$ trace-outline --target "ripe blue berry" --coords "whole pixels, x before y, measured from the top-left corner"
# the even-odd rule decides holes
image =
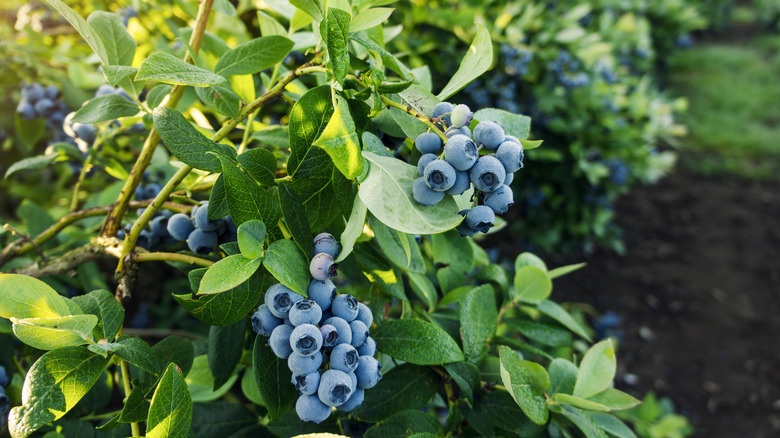
[[[305,376],[316,372],[322,364],[322,355],[319,351],[311,355],[307,356],[300,355],[294,352],[288,357],[288,367],[293,374],[294,377],[299,376]]]
[[[339,317],[348,322],[354,321],[358,314],[358,301],[354,296],[347,294],[341,294],[334,299],[331,307],[331,311],[335,317]]]
[[[370,356],[361,356],[359,359],[359,363],[355,373],[357,377],[357,387],[364,389],[370,389],[376,385],[382,377],[380,373],[381,365],[376,359]]]
[[[456,228],[456,229],[459,233],[461,237],[473,237],[476,233],[476,231],[470,228],[465,220],[462,222]]]
[[[196,227],[201,229],[205,231],[209,231],[216,230],[221,222],[221,219],[214,220],[208,219],[208,202],[203,202],[197,210],[193,210],[193,220]]]
[[[167,228],[168,218],[164,216],[156,216],[150,223],[150,228],[153,233],[160,237],[165,237],[169,235]]]
[[[49,115],[54,110],[55,106],[54,102],[49,99],[44,97],[36,102],[34,106],[37,113],[39,117],[45,117]],[[94,132],[94,126],[93,128],[93,134]]]
[[[8,398],[5,393],[5,390],[0,386],[0,427],[2,427],[2,424],[5,420],[5,414],[10,406],[10,402]]]
[[[437,159],[437,155],[430,153],[422,155],[418,161],[418,173],[421,178],[424,174],[424,171],[426,166],[433,161]]]
[[[266,304],[262,304],[254,313],[251,320],[253,331],[258,334],[264,336],[269,336],[275,328],[283,323],[282,319],[278,318],[272,314],[269,308]]]
[[[448,140],[444,150],[445,160],[455,169],[459,171],[466,171],[472,168],[479,157],[476,144],[469,137],[463,136],[455,136]]]
[[[274,328],[269,339],[269,345],[276,356],[282,359],[287,359],[293,352],[290,341],[290,337],[294,329],[292,326],[286,324],[282,324]]]
[[[338,333],[338,337],[336,341],[336,345],[345,344],[351,344],[352,337],[351,330],[349,323],[342,318],[335,316],[325,320],[325,325],[331,325],[335,327]]]
[[[465,217],[465,221],[469,227],[473,230],[484,233],[487,233],[494,223],[495,219],[495,214],[491,208],[484,205],[478,205],[469,210]]]
[[[441,117],[445,127],[451,126],[451,115],[446,113],[451,113],[455,107],[454,105],[448,102],[440,102],[433,108],[432,113],[432,118],[437,118]]]
[[[472,138],[472,134],[468,126],[464,126],[459,128],[452,126],[446,130],[444,134],[449,139],[453,138],[457,136],[464,136],[470,139]]]
[[[310,264],[310,273],[313,278],[320,281],[328,280],[330,277],[334,277],[337,273],[338,264],[335,263],[333,258],[330,254],[324,253],[319,253],[315,255]]]
[[[27,121],[32,120],[36,118],[35,108],[33,104],[26,100],[21,100],[16,109],[17,112],[22,119]]]
[[[341,405],[336,408],[339,410],[345,412],[350,412],[363,404],[365,391],[363,389],[357,388],[353,393],[347,401]]]
[[[496,157],[502,164],[505,168],[507,173],[512,173],[523,167],[524,150],[522,146],[519,142],[509,141],[505,141],[497,148]]]
[[[415,145],[418,150],[423,154],[434,154],[438,152],[442,145],[442,141],[440,137],[436,134],[431,132],[427,132],[421,134],[416,137],[415,141]]]
[[[373,315],[369,307],[366,304],[358,302],[358,314],[355,319],[363,322],[367,328],[370,328],[373,322]]]
[[[283,319],[287,317],[290,309],[296,302],[302,300],[302,296],[294,292],[282,284],[278,283],[271,286],[266,292],[264,301],[272,314],[278,318]]]
[[[9,379],[6,370],[4,366],[0,365],[0,387],[5,387],[9,384]]]
[[[319,281],[321,280],[311,279],[308,289],[308,297],[319,305],[322,311],[324,311],[330,308],[332,301],[336,296],[336,287],[331,280]]]
[[[514,178],[514,174],[512,173],[507,173],[505,179],[504,184],[508,186],[511,185],[512,182]]]
[[[316,393],[319,385],[320,378],[320,374],[317,370],[309,374],[303,375],[293,376],[292,381],[299,393],[303,395],[311,395]]]
[[[301,355],[306,356],[312,355],[319,351],[322,346],[322,335],[318,327],[312,324],[303,324],[298,326],[292,331],[289,342],[294,352]]]
[[[327,233],[319,233],[314,239],[314,253],[317,254],[322,253],[326,253],[330,255],[335,258],[338,255],[339,245],[336,239],[331,234]]]
[[[231,232],[237,232],[237,226],[234,222],[230,214],[224,218],[223,219],[228,231]]]
[[[468,171],[456,171],[456,177],[455,182],[451,188],[446,191],[447,194],[454,195],[459,195],[463,193],[471,187],[471,183]]]
[[[190,234],[194,229],[194,227],[188,215],[181,213],[176,213],[167,221],[167,230],[169,234],[177,240],[182,241],[186,240]]]
[[[361,346],[365,341],[369,335],[369,331],[365,324],[362,321],[356,320],[349,323],[352,333],[352,340],[351,344],[355,347]]]
[[[471,181],[477,189],[486,192],[490,192],[503,185],[506,176],[506,172],[504,167],[499,160],[492,156],[487,155],[479,158],[470,171],[470,177]]]
[[[420,177],[413,183],[412,192],[414,200],[424,206],[431,206],[436,204],[444,198],[444,192],[436,191],[432,190],[426,183],[424,178]]]
[[[318,424],[327,419],[331,413],[332,407],[323,403],[317,395],[301,395],[296,402],[296,412],[300,420],[306,422],[312,422]]]
[[[318,324],[322,315],[322,311],[319,305],[314,301],[310,299],[303,299],[295,303],[289,311],[289,315],[288,316],[291,323],[296,326],[304,324]]]
[[[53,85],[52,85],[45,87],[44,93],[45,97],[51,100],[55,100],[59,97],[60,93],[60,92],[59,88]]]
[[[446,161],[437,159],[428,164],[425,168],[423,177],[429,188],[435,191],[443,192],[451,188],[455,181],[456,176],[455,169]]]
[[[369,336],[363,344],[357,348],[358,353],[362,356],[374,356],[376,353],[376,342]]]
[[[491,121],[482,121],[474,128],[474,139],[476,143],[484,145],[487,150],[494,151],[498,148],[501,143],[505,141],[506,136],[503,128],[498,123]]]
[[[357,351],[352,345],[346,344],[339,344],[334,347],[331,352],[330,359],[331,368],[343,371],[347,373],[354,371],[358,366],[359,355]]]
[[[155,183],[150,183],[145,186],[143,190],[143,195],[145,199],[155,198],[159,194],[162,189],[162,185]]]
[[[338,406],[346,402],[354,390],[352,380],[348,374],[339,370],[331,369],[324,372],[321,377],[318,392],[319,399],[325,404],[329,406]]]
[[[473,117],[473,113],[468,106],[463,104],[458,104],[452,111],[451,118],[451,122],[453,126],[460,128],[466,126],[470,124]]]
[[[513,203],[513,193],[511,189],[508,185],[505,184],[494,191],[487,194],[484,199],[484,205],[492,209],[495,214],[503,214],[507,212],[509,208]]]
[[[320,331],[322,335],[323,341],[323,347],[329,348],[334,346],[338,344],[339,336],[338,331],[335,326],[329,324],[325,324],[320,327]]]
[[[34,102],[39,100],[45,97],[45,91],[42,85],[38,83],[34,83],[26,85],[23,89],[21,93],[23,98]]]
[[[189,249],[194,252],[200,255],[206,255],[214,251],[218,243],[218,236],[213,232],[200,229],[195,229],[189,234],[187,241]]]

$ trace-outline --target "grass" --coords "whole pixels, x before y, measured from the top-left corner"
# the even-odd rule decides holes
[[[670,85],[675,93],[689,97],[690,107],[683,119],[691,131],[683,155],[683,164],[696,171],[705,174],[729,174],[758,179],[780,179],[780,55],[780,37],[775,35],[728,42],[707,44],[679,53],[672,59]]]

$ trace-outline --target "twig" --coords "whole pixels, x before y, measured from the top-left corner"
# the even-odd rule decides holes
[[[90,243],[65,253],[61,256],[38,262],[10,272],[39,278],[71,271],[83,264],[91,261],[106,257],[108,254],[105,246],[95,243]]]
[[[46,257],[41,249],[35,242],[35,241],[30,238],[30,236],[19,231],[9,224],[6,224],[3,226],[14,234],[20,237],[22,241],[25,241],[32,245],[35,248],[43,262],[46,262]]]

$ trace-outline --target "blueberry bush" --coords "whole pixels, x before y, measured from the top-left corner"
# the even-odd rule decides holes
[[[3,205],[16,211],[0,233],[0,424],[13,437],[42,436],[292,436],[320,431],[363,436],[632,436],[639,400],[613,386],[617,368],[614,338],[597,341],[579,308],[552,300],[553,280],[583,266],[548,267],[539,257],[524,251],[511,263],[496,263],[474,238],[515,226],[498,216],[514,211],[513,180],[543,188],[555,181],[534,166],[566,172],[560,152],[524,164],[525,152],[546,149],[531,137],[531,119],[518,107],[494,108],[494,101],[462,90],[474,81],[491,81],[494,42],[485,26],[470,24],[474,36],[443,85],[434,87],[429,70],[408,66],[422,51],[403,54],[391,45],[413,33],[387,23],[395,11],[384,1],[268,1],[263,9],[222,1],[140,3],[115,13],[51,0],[19,12],[23,35],[8,45],[10,76],[21,79],[3,99],[16,98],[14,115],[3,114]],[[561,51],[530,55],[502,46],[518,75],[553,65],[547,79],[573,91],[594,79],[581,73],[581,58]],[[622,155],[597,157],[601,173],[618,187],[635,176]],[[35,68],[18,49],[21,43],[57,54],[51,65]]]

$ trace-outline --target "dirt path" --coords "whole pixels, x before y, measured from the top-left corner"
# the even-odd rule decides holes
[[[653,388],[659,395],[671,396],[680,412],[688,416],[695,427],[697,437],[780,437],[780,185],[723,178],[705,178],[688,175],[681,170],[654,186],[638,188],[618,202],[618,222],[624,230],[627,252],[625,257],[599,252],[588,260],[588,268],[556,281],[554,294],[557,301],[577,301],[590,303],[601,312],[612,310],[621,315],[624,337],[619,347],[620,372],[630,372],[640,377],[636,388],[641,394]]]

